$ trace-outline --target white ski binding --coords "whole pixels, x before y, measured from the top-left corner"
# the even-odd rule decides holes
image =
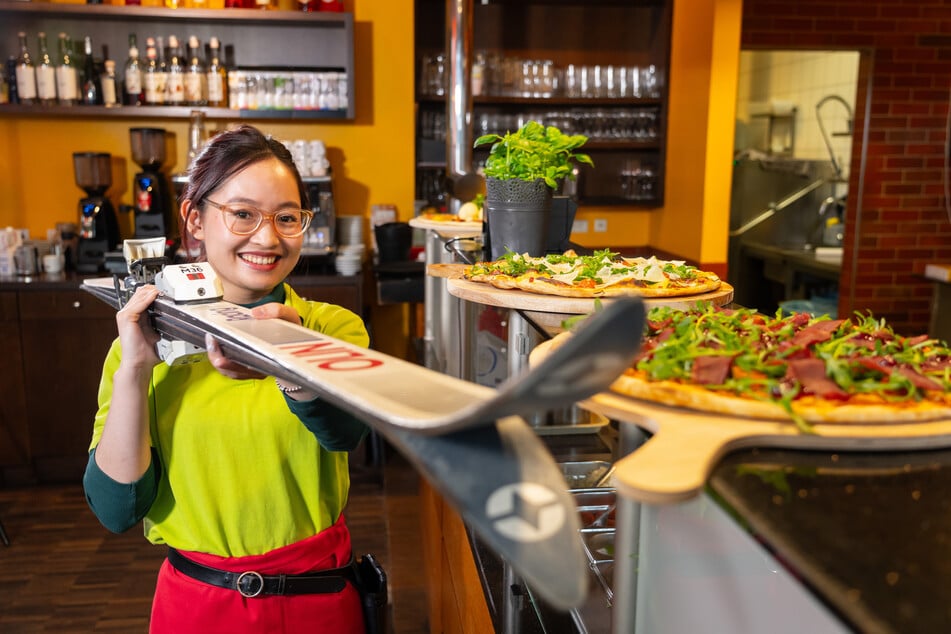
[[[204,262],[170,265],[164,255],[165,237],[144,239],[124,240],[123,249],[129,272],[120,285],[119,276],[113,276],[121,306],[125,304],[138,287],[147,284],[154,284],[165,295],[177,303],[191,303],[221,300],[223,294],[222,285],[217,275],[208,263]],[[193,363],[202,359],[207,351],[203,348],[181,340],[170,340],[163,337],[157,344],[157,351],[161,359],[171,366]]]

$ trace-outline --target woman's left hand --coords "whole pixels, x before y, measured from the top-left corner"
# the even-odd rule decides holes
[[[209,360],[213,366],[223,375],[235,379],[262,379],[269,375],[250,368],[228,358],[222,351],[218,343],[210,333],[205,337],[205,342]],[[300,325],[301,321],[298,312],[293,307],[275,302],[253,307],[250,312],[255,319],[280,319]]]

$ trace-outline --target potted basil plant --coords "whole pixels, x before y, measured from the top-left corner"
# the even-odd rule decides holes
[[[544,255],[547,246],[553,194],[564,179],[573,179],[575,163],[594,165],[589,155],[577,151],[588,139],[583,135],[566,135],[554,126],[546,126],[534,121],[529,121],[517,130],[504,135],[492,134],[484,135],[475,140],[474,147],[492,144],[484,166],[486,189],[483,213],[487,228],[486,245],[487,256],[494,260],[509,250],[536,256]]]

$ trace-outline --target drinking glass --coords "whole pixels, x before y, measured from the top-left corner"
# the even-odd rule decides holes
[[[535,81],[534,76],[536,72],[537,63],[527,59],[520,62],[519,83],[518,94],[523,97],[530,97],[534,96],[535,88]]]
[[[606,97],[611,98],[618,98],[617,77],[614,65],[609,65],[604,67],[603,66],[604,84],[604,92]]]
[[[564,85],[564,92],[567,97],[578,97],[581,95],[580,84],[580,75],[578,67],[574,64],[570,64],[565,68]]]
[[[659,90],[657,70],[653,64],[641,69],[640,77],[643,96],[650,98],[655,98],[659,97]]]
[[[596,98],[605,96],[605,79],[604,68],[600,65],[596,65],[592,68],[591,75],[592,83],[591,96]]]
[[[628,96],[638,98],[642,96],[642,93],[640,79],[640,69],[636,66],[631,66],[624,69],[624,72],[627,79],[628,92]]]

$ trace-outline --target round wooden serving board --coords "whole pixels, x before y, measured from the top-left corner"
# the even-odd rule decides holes
[[[675,503],[692,498],[701,491],[718,460],[728,452],[745,447],[771,447],[793,449],[847,451],[898,451],[932,449],[951,446],[951,420],[897,424],[815,424],[815,434],[801,433],[792,422],[734,417],[665,406],[605,391],[579,403],[582,407],[616,420],[636,425],[652,433],[652,438],[631,454],[618,460],[615,466],[614,483],[619,493],[628,498],[651,504]],[[535,347],[530,357],[531,364],[540,363],[568,332]]]
[[[483,224],[481,221],[477,222],[455,221],[439,221],[427,219],[423,217],[414,217],[407,222],[411,227],[428,230],[432,230],[436,232],[442,237],[469,237],[481,235],[483,231]]]
[[[594,311],[596,300],[592,298],[577,298],[538,294],[516,289],[498,289],[489,284],[467,281],[460,276],[448,276],[447,289],[451,295],[467,300],[498,307],[522,310],[547,312],[565,314],[586,314]],[[718,305],[729,304],[733,299],[734,291],[732,286],[722,281],[720,288],[714,291],[688,296],[665,298],[644,298],[647,309],[660,305],[684,309],[692,307],[696,302],[705,301]],[[613,298],[599,298],[602,303],[610,302]]]

